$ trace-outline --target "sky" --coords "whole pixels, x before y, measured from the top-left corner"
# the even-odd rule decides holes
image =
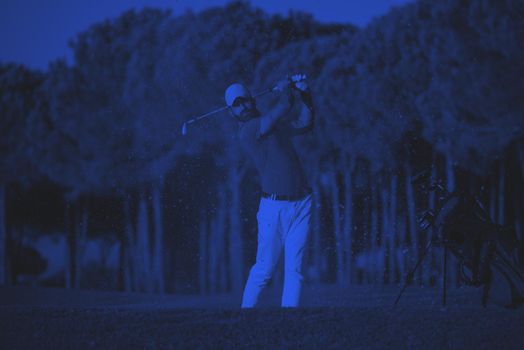
[[[0,0],[0,63],[15,62],[24,64],[32,68],[45,69],[50,61],[64,56],[71,63],[72,52],[68,47],[68,41],[76,36],[75,34],[86,29],[92,24],[108,18],[116,17],[126,10],[133,8],[139,10],[145,7],[170,8],[175,15],[183,13],[189,9],[198,12],[210,7],[224,5],[231,0]],[[316,19],[322,22],[350,23],[363,28],[373,17],[385,14],[393,6],[401,5],[414,0],[250,0],[253,6],[261,8],[271,14],[278,13],[286,15],[290,9],[312,13]]]

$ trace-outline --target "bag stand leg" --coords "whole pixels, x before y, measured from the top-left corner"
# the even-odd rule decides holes
[[[397,304],[406,288],[408,284],[412,282],[415,273],[418,268],[425,257],[431,246],[434,240],[430,239],[426,246],[424,251],[412,270],[407,274],[406,279],[402,288],[400,292],[395,301],[395,305]]]
[[[443,301],[443,306],[446,306],[446,302],[447,282],[447,263],[448,249],[446,244],[444,247],[444,253],[443,272],[443,296],[442,303]]]

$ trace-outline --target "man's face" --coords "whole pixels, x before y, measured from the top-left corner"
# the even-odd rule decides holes
[[[250,96],[240,96],[235,99],[233,103],[230,107],[231,112],[234,116],[236,118],[240,121],[244,122],[260,116],[260,113],[256,107],[256,102],[254,98]]]

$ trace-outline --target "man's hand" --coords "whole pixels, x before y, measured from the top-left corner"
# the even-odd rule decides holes
[[[296,74],[289,77],[293,85],[293,88],[298,91],[300,96],[301,100],[306,107],[311,111],[313,110],[313,105],[310,88],[305,74]]]
[[[274,88],[275,91],[284,92],[291,88],[298,90],[300,92],[304,92],[309,91],[309,86],[307,80],[306,74],[293,74],[295,75],[288,76],[282,80],[278,81]]]
[[[307,80],[307,78],[305,74],[295,74],[290,77],[290,79],[293,85],[293,87],[301,92],[304,92],[309,91],[309,86]]]

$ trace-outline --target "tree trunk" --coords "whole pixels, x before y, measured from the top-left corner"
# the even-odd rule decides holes
[[[0,285],[8,285],[7,280],[7,242],[6,219],[6,187],[4,184],[0,184]]]
[[[66,199],[65,225],[66,233],[66,251],[65,274],[65,288],[69,289],[74,288],[75,284],[74,285],[75,278],[74,274],[76,269],[75,270],[76,254],[76,235],[75,230],[76,214],[75,205],[70,200]]]
[[[459,266],[455,260],[448,251],[447,269],[446,276],[442,276],[444,272],[443,268],[444,258],[444,248],[437,249],[438,253],[436,253],[438,257],[438,265],[439,277],[443,277],[447,280],[453,281],[456,277],[456,272]],[[454,191],[456,187],[453,159],[449,151],[446,155],[446,188],[450,193]],[[443,278],[438,278],[438,283],[443,289]]]
[[[219,258],[218,262],[219,272],[219,292],[222,293],[227,292],[228,270],[226,250],[226,230],[227,208],[227,195],[225,191],[221,192],[220,208],[218,217],[216,230],[219,241],[218,245],[219,249]]]
[[[389,226],[388,228],[389,232],[388,241],[389,251],[388,262],[390,274],[389,279],[389,283],[393,283],[398,281],[398,265],[396,264],[397,248],[398,235],[397,224],[397,176],[392,174],[390,180],[389,197],[390,201],[389,205],[388,220]]]
[[[119,267],[118,280],[119,290],[129,292],[135,290],[132,284],[132,275],[133,277],[132,268],[133,265],[131,261],[132,257],[130,253],[133,246],[133,228],[130,210],[130,198],[125,194],[123,201],[124,223],[124,227],[121,228],[120,233]]]
[[[164,239],[162,207],[162,192],[163,184],[158,184],[153,187],[152,195],[153,203],[154,225],[154,253],[152,259],[152,275],[154,279],[154,288],[158,293],[163,294],[165,293],[164,273],[164,256],[163,249]]]
[[[200,214],[199,227],[199,290],[201,295],[205,294],[207,290],[207,281],[208,273],[207,269],[208,253],[208,224],[205,212],[203,209]]]
[[[340,217],[339,186],[338,188],[337,180],[336,171],[333,171],[329,174],[331,198],[333,217],[333,223],[335,239],[335,248],[337,265],[336,269],[337,283],[345,284],[346,279],[345,278],[344,254],[343,247],[345,247],[345,243],[341,232]]]
[[[517,146],[517,150],[518,162],[520,166],[521,178],[521,179],[524,183],[524,141],[520,141]]]
[[[344,282],[346,283],[350,283],[354,277],[353,265],[352,241],[353,225],[353,175],[353,171],[355,167],[355,163],[354,158],[350,158],[347,163],[346,172],[344,178],[345,181],[344,186],[344,216],[343,239],[345,246],[344,245],[346,274]]]
[[[409,253],[409,248],[407,244],[406,245],[408,235],[406,221],[408,217],[403,211],[397,218],[397,227],[400,237],[396,251],[396,264],[398,271],[397,282],[401,284],[405,282],[406,273],[409,266],[409,259],[408,261]]]
[[[500,162],[499,174],[498,181],[498,224],[500,225],[504,225],[505,221],[505,207],[504,203],[505,197],[505,166],[503,158]]]
[[[212,293],[216,293],[218,289],[218,277],[217,277],[219,265],[218,260],[219,259],[218,248],[217,246],[219,241],[217,236],[217,232],[216,227],[218,218],[216,213],[210,220],[209,229],[210,229],[209,240],[210,241],[209,248],[209,263],[207,271],[208,275],[209,287],[209,291]]]
[[[138,262],[137,270],[138,286],[139,291],[152,292],[152,287],[150,275],[151,270],[150,261],[150,250],[149,227],[149,223],[147,203],[144,194],[142,194],[139,199],[137,218],[137,247],[136,251],[138,256],[137,262]]]
[[[496,179],[495,177],[491,186],[489,201],[489,211],[490,217],[493,222],[498,222],[496,206],[497,203],[496,186],[494,183]]]
[[[409,263],[407,268],[410,269],[416,262],[419,256],[418,254],[419,250],[418,235],[418,227],[416,219],[416,202],[412,184],[411,181],[412,174],[410,165],[408,164],[406,167],[406,181],[405,185],[406,189],[406,203],[408,219],[408,226],[410,243],[410,249],[408,255],[408,261]]]
[[[524,183],[524,141],[520,141],[517,145],[517,152],[518,162],[520,166],[520,170],[521,174],[520,180],[521,180],[516,195],[513,195],[514,200],[514,204],[515,222],[514,222],[516,234],[517,239],[521,242],[524,241],[524,234],[523,221],[524,213],[522,205],[523,205],[523,196],[521,195],[522,191]],[[519,181],[515,179],[515,183]],[[519,193],[521,194],[517,195]]]
[[[453,159],[449,151],[446,155],[446,187],[449,192],[453,192],[455,188],[455,181],[454,170]]]
[[[211,223],[210,250],[210,263],[208,271],[209,273],[210,289],[213,293],[224,292],[227,287],[227,264],[226,260],[225,243],[226,206],[226,191],[219,187],[217,211]]]
[[[419,268],[421,276],[421,283],[426,286],[430,286],[432,279],[434,270],[433,269],[433,263],[435,260],[435,250],[433,247],[427,254]],[[421,244],[419,248],[419,255],[424,251],[426,245],[433,236],[434,233],[432,228],[430,228],[426,231],[421,231],[421,235],[419,240]],[[427,200],[428,202],[428,209],[435,211],[435,206],[436,196],[434,191],[429,193]],[[433,165],[430,179],[431,183],[437,180],[437,167],[436,154],[433,157]]]
[[[516,237],[519,241],[523,241],[524,240],[524,236],[522,224],[522,217],[521,200],[518,196],[514,196],[514,201],[515,221],[514,225],[515,227]]]
[[[370,224],[371,243],[368,255],[372,257],[366,260],[371,264],[367,268],[370,272],[370,279],[373,284],[379,282],[379,277],[380,273],[378,255],[380,249],[378,239],[378,227],[379,223],[378,219],[379,215],[378,210],[378,191],[376,181],[372,185],[372,196]]]
[[[356,270],[358,274],[357,275],[356,284],[362,284],[369,283],[369,262],[366,256],[369,256],[371,244],[370,223],[371,208],[372,202],[371,204],[370,192],[363,201],[362,218],[363,216],[362,224],[362,228],[363,235],[361,243],[361,249],[358,255],[355,255],[354,265],[354,270]]]
[[[244,247],[242,234],[241,207],[241,197],[240,188],[245,171],[241,170],[234,166],[229,173],[228,185],[231,198],[231,202],[229,208],[229,272],[231,280],[231,288],[234,293],[242,292],[244,280]]]
[[[388,258],[391,254],[390,238],[391,234],[390,219],[390,211],[389,207],[390,205],[389,190],[386,184],[381,187],[381,207],[382,211],[381,214],[382,218],[381,237],[381,246],[384,258],[385,265],[382,272],[382,276],[381,281],[386,284],[390,283],[391,271],[391,266],[389,258]]]
[[[76,237],[75,252],[76,250],[75,259],[75,263],[74,284],[77,289],[81,287],[81,279],[83,263],[82,261],[87,239],[88,231],[87,229],[89,216],[88,207],[88,198],[83,198],[78,201],[78,215],[76,216],[77,220],[75,223],[76,229]]]
[[[446,280],[446,286],[448,281],[452,281],[451,287],[456,285],[455,281],[457,273],[459,267],[456,261],[448,251],[447,261],[446,276],[442,276],[444,272],[443,267],[444,252],[444,248],[439,249],[440,265],[441,270],[440,271],[441,275],[443,278],[439,278],[439,283],[443,289],[444,285],[443,277]],[[454,161],[449,151],[446,155],[446,188],[450,193],[454,191],[456,187],[456,183],[454,169]]]

